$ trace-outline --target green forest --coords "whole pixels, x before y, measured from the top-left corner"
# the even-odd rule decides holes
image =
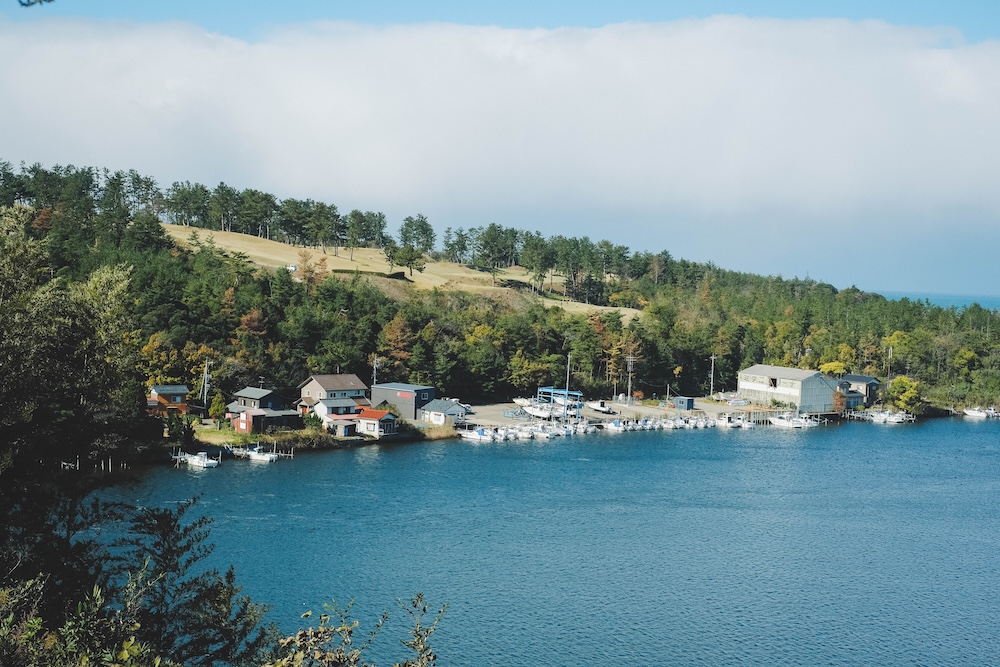
[[[640,398],[735,389],[737,372],[755,362],[873,376],[886,380],[884,401],[915,411],[995,403],[1000,393],[996,313],[977,306],[949,309],[809,280],[752,275],[603,241],[543,235],[497,224],[436,231],[424,215],[406,216],[395,229],[381,212],[353,210],[342,214],[334,203],[281,198],[262,191],[184,182],[162,188],[149,176],[89,167],[0,164],[0,502],[4,508],[0,539],[0,664],[362,664],[350,646],[354,626],[343,609],[321,617],[319,628],[280,641],[273,627],[262,626],[263,606],[242,597],[234,574],[197,569],[209,545],[208,521],[191,518],[189,504],[172,511],[100,507],[85,501],[97,480],[62,469],[62,463],[82,461],[87,468],[131,454],[159,438],[163,425],[145,415],[145,394],[151,384],[187,384],[197,396],[205,363],[212,362],[212,391],[228,400],[235,391],[260,382],[287,394],[310,374],[345,372],[368,378],[378,357],[380,381],[411,381],[472,400],[504,400],[564,380],[568,359],[572,387],[597,398],[632,390]],[[427,262],[457,262],[494,275],[502,267],[522,266],[528,279],[500,297],[449,290],[417,290],[398,277],[399,288],[387,292],[366,275],[265,269],[214,244],[212,231],[234,231],[312,249],[378,248],[394,265],[420,271]],[[418,597],[402,608],[415,618],[411,664],[434,664],[427,640],[440,616],[422,624],[428,604]],[[581,314],[541,304],[539,294],[596,305],[640,309],[638,318],[607,310]],[[94,538],[94,527],[111,520],[129,526],[129,540],[107,545]],[[181,248],[165,234],[161,221],[191,227],[190,240]],[[322,647],[323,661],[289,662],[302,647]]]

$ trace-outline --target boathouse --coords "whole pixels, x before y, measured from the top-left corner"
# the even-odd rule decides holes
[[[827,414],[835,412],[835,394],[839,391],[838,381],[815,370],[811,370],[759,364],[740,371],[738,375],[738,394],[757,404],[766,406],[773,405],[795,407],[799,412],[813,414]]]

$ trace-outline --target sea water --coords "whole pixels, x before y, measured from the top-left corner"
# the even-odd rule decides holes
[[[1000,310],[1000,296],[994,295],[982,295],[960,294],[905,292],[892,291],[877,292],[889,300],[899,300],[906,298],[912,301],[922,302],[926,300],[933,305],[945,308],[953,307],[960,310],[977,303],[982,307],[989,310]]]
[[[441,665],[1000,665],[1000,423],[950,418],[893,426],[851,423],[798,431],[775,429],[669,431],[587,435],[555,440],[475,444],[461,441],[384,445],[308,454],[270,464],[226,460],[217,470],[154,469],[111,495],[139,505],[167,505],[199,494],[196,510],[214,519],[212,564],[224,569],[231,562],[250,597],[273,605],[269,617],[288,633],[308,622],[299,616],[334,598],[342,605],[355,599],[354,615],[368,628],[384,609],[393,615],[368,656],[382,666],[408,657],[401,644],[409,624],[396,602],[421,591],[432,605],[449,604],[433,642]]]

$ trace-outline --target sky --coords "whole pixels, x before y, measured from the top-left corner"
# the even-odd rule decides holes
[[[1000,295],[1000,187],[1000,14],[986,2],[766,2],[514,1],[501,3],[272,0],[59,0],[28,8],[0,1],[0,161],[136,169],[166,188],[176,180],[263,190],[282,198],[311,198],[351,209],[384,211],[394,231],[405,215],[425,214],[438,232],[491,224],[600,240],[757,274],[816,279],[846,289]]]

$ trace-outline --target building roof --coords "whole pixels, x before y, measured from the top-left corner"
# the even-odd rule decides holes
[[[377,384],[372,386],[372,389],[378,388],[381,389],[408,391],[433,390],[435,387],[428,386],[424,386],[402,383],[386,383],[382,384]]]
[[[344,421],[353,423],[359,415],[358,413],[338,414],[325,413],[319,416],[323,421],[333,421],[342,422]]]
[[[757,364],[740,371],[740,374],[748,374],[761,375],[799,381],[822,374],[819,371],[761,364]]]
[[[254,387],[246,387],[235,394],[235,396],[240,397],[254,399],[260,399],[272,394],[272,390]]]
[[[301,416],[298,411],[289,409],[285,410],[274,410],[266,408],[245,408],[241,411],[234,414],[246,413],[251,416],[263,416],[267,418]]]
[[[189,388],[185,385],[153,385],[151,388],[151,392],[157,394],[185,394],[189,393]]]
[[[364,411],[351,416],[356,419],[361,420],[361,419],[368,420],[381,421],[386,418],[396,419],[389,411],[369,409],[362,410]]]
[[[463,406],[459,403],[454,401],[441,399],[435,399],[422,406],[421,410],[429,412],[440,412],[449,415],[464,415],[468,413],[468,409]]]
[[[881,384],[877,378],[870,376],[855,374],[846,374],[839,379],[852,383],[858,383],[871,384],[869,383]]]
[[[312,381],[317,382],[324,390],[329,391],[368,390],[368,386],[355,374],[319,374],[311,376],[298,385],[299,390]]]
[[[333,398],[331,399],[322,399],[317,402],[329,408],[336,408],[340,407],[347,408],[354,408],[358,407],[358,403],[353,398]]]

